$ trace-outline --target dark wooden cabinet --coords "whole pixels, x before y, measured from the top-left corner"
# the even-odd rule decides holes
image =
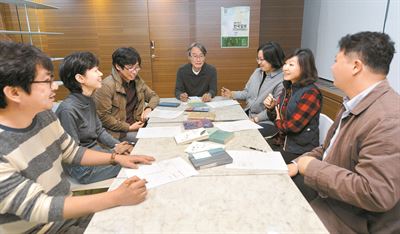
[[[317,82],[317,85],[320,89],[323,95],[323,100],[322,113],[323,113],[330,117],[332,120],[335,119],[336,115],[340,109],[343,101],[343,98],[345,95],[342,91],[335,87],[331,81],[328,81],[320,78]]]

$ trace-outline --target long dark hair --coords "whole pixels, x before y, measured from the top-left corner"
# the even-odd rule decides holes
[[[297,83],[301,86],[305,86],[310,84],[313,83],[318,80],[318,73],[315,64],[315,62],[313,54],[311,50],[306,48],[301,48],[297,49],[284,60],[286,61],[291,58],[297,56],[299,65],[301,70],[300,78],[298,82]]]

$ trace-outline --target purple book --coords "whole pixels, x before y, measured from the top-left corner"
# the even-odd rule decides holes
[[[191,120],[185,121],[183,123],[185,131],[186,130],[190,129],[205,128],[209,128],[213,127],[211,120],[207,119],[199,119],[195,120]]]

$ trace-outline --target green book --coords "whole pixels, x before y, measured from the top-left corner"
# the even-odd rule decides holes
[[[217,130],[209,135],[209,141],[216,142],[216,143],[225,144],[234,137],[234,133],[233,132],[229,132],[221,130],[217,129],[219,130]]]

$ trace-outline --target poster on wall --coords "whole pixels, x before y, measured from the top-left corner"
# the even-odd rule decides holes
[[[227,8],[221,7],[221,48],[249,48],[249,38],[250,16],[250,6],[238,6],[236,7],[231,7]]]

